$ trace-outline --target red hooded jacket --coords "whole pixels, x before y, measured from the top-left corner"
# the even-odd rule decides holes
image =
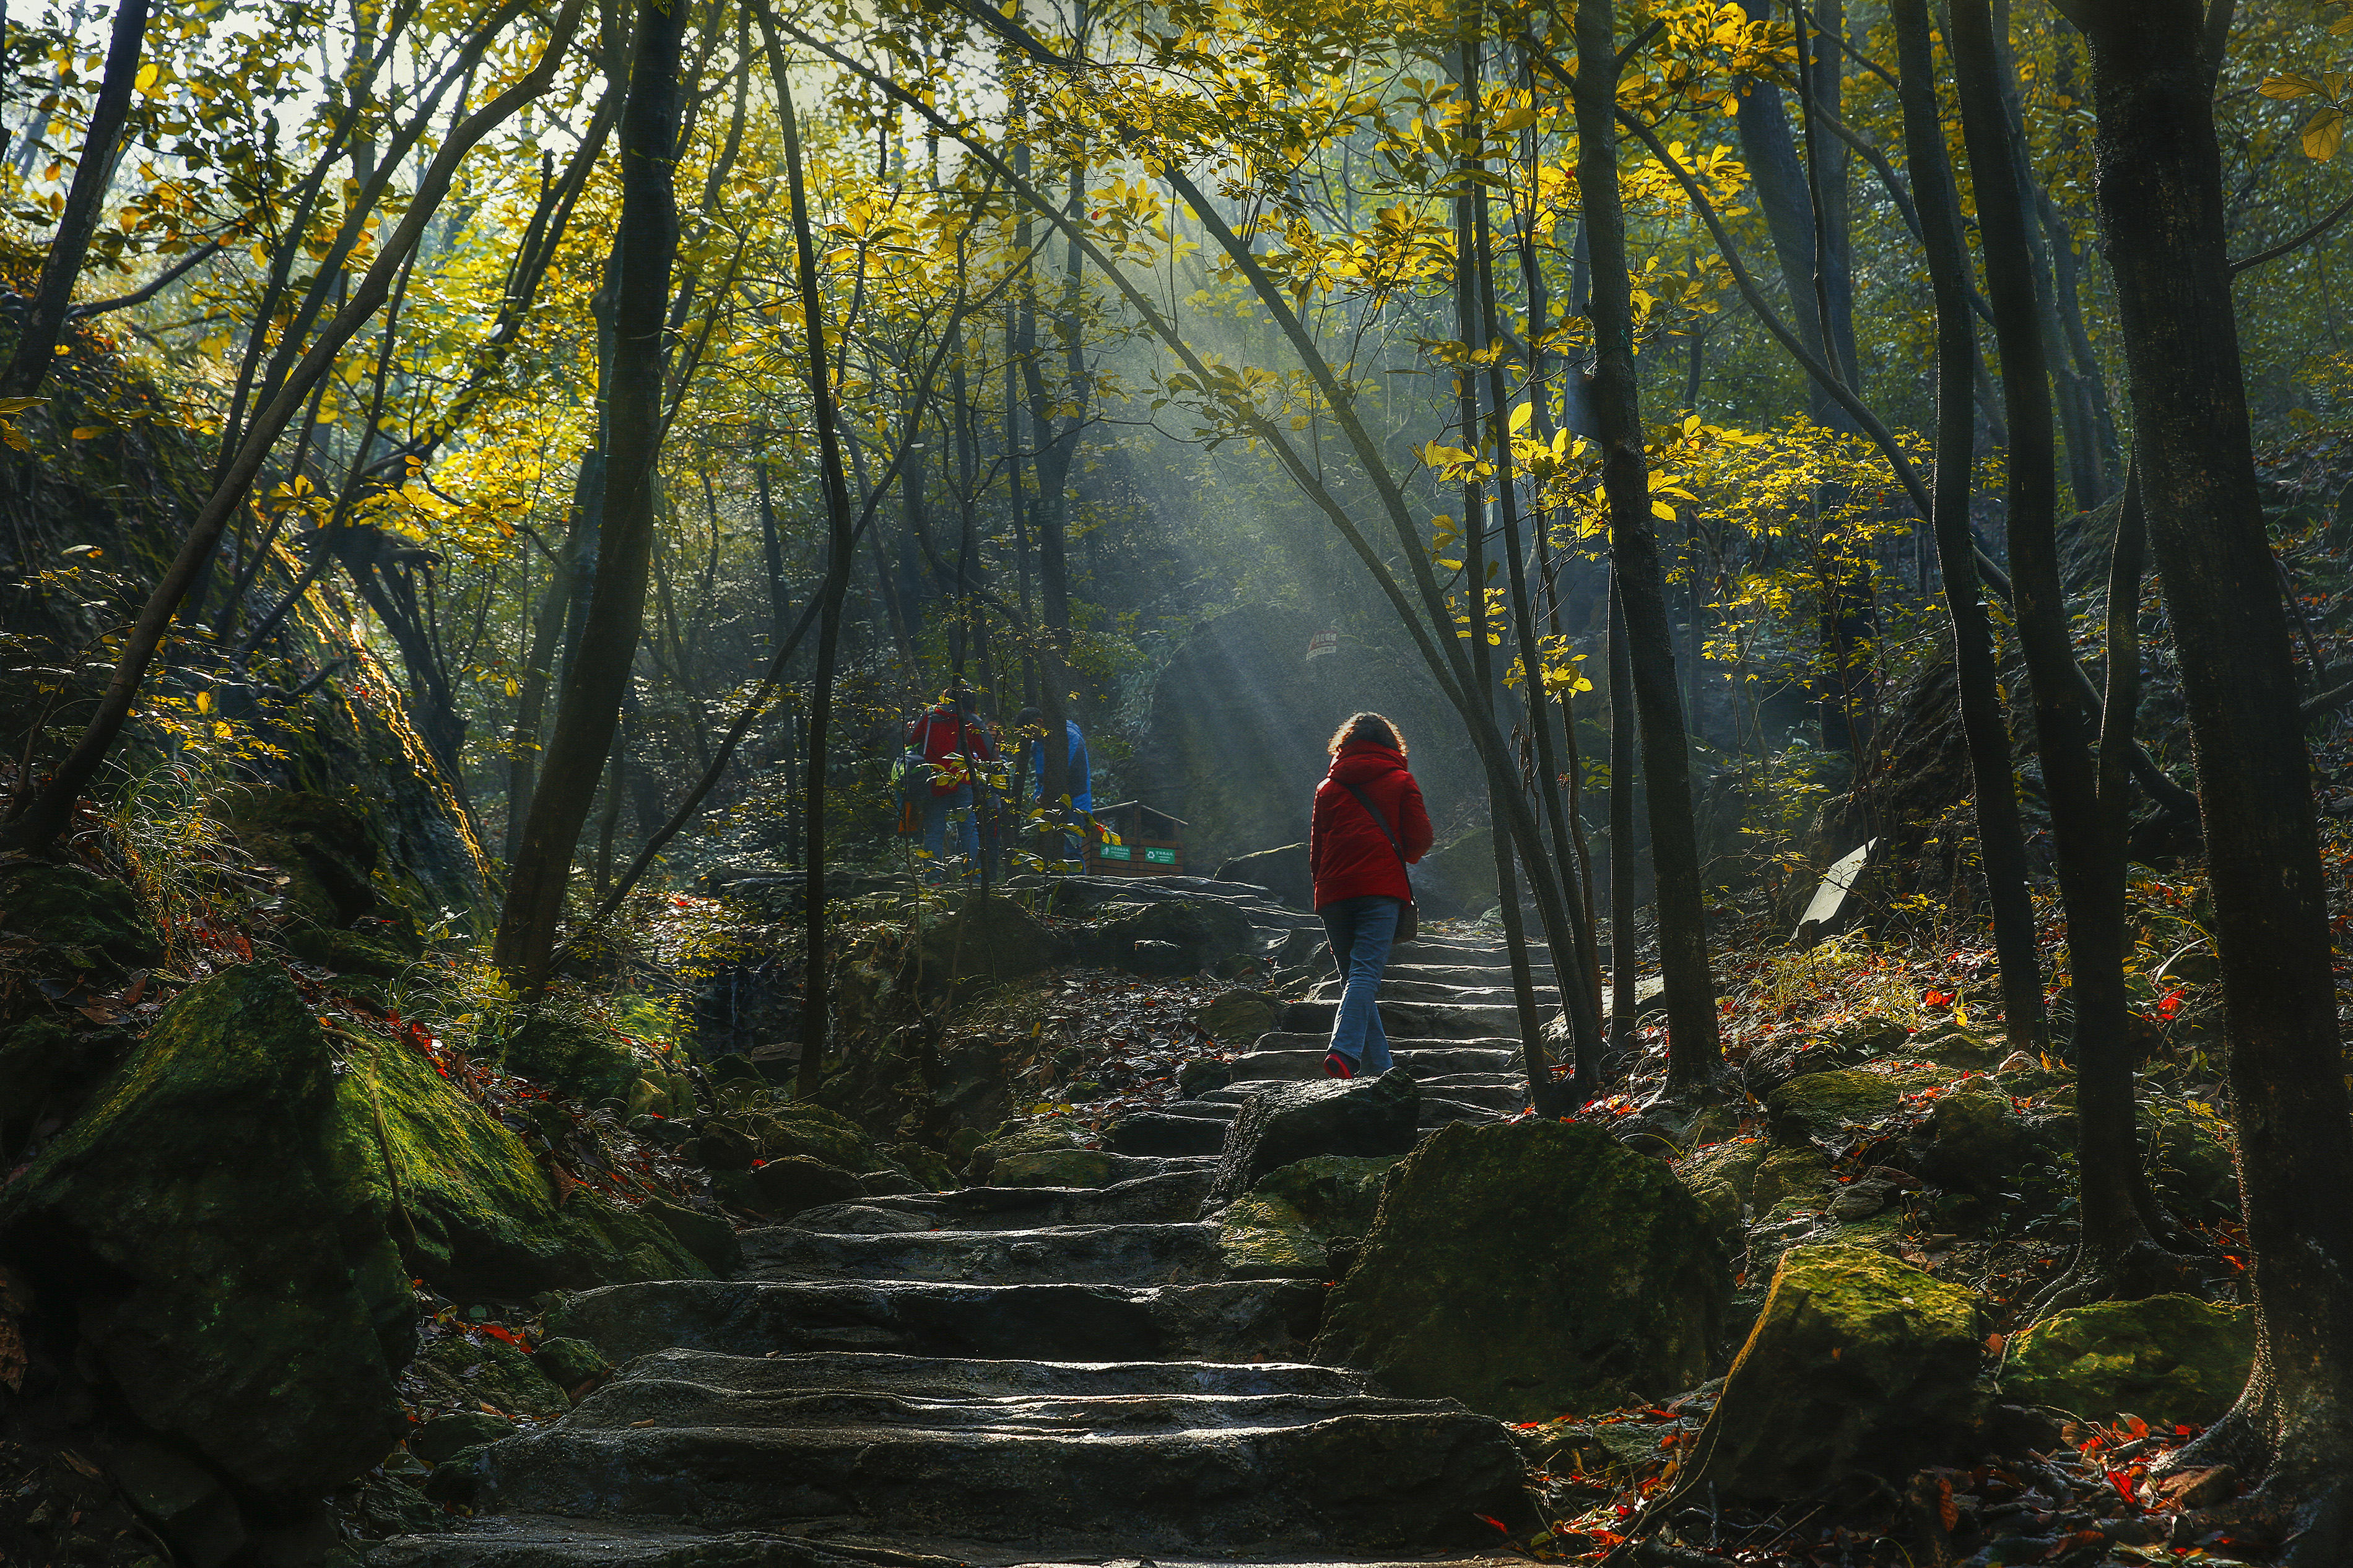
[[[967,744],[973,762],[993,762],[997,754],[987,727],[976,719],[961,718],[954,703],[943,702],[908,723],[906,744],[911,751],[919,751],[934,770],[932,792],[934,796],[948,796],[970,781],[965,774],[965,753]]]
[[[1314,906],[1319,909],[1349,898],[1378,895],[1410,900],[1413,890],[1388,837],[1345,785],[1355,784],[1378,807],[1410,862],[1419,860],[1430,847],[1434,834],[1418,785],[1397,749],[1353,742],[1343,746],[1315,793],[1309,845]]]

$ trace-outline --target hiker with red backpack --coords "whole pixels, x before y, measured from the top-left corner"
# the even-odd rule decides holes
[[[947,819],[952,811],[964,813],[959,831],[959,847],[967,870],[976,867],[982,851],[976,792],[985,786],[981,764],[996,762],[997,751],[986,725],[976,716],[974,693],[960,684],[941,693],[940,702],[908,722],[906,733],[907,763],[920,767],[930,781],[928,796],[923,797],[923,847],[935,869],[944,852]]]
[[[1358,712],[1340,726],[1326,747],[1334,759],[1314,796],[1308,848],[1315,911],[1322,921],[1344,983],[1324,1064],[1326,1075],[1341,1079],[1386,1072],[1393,1064],[1377,1006],[1379,985],[1392,945],[1413,938],[1418,922],[1407,868],[1430,849],[1434,835],[1418,784],[1406,766],[1407,745],[1393,723],[1377,713]]]

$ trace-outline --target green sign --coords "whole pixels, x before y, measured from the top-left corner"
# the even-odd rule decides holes
[[[1099,847],[1100,858],[1126,861],[1132,859],[1132,851],[1130,847],[1124,845],[1104,844]]]
[[[1176,859],[1176,850],[1173,847],[1147,847],[1145,851],[1145,858],[1149,863],[1174,865]]]

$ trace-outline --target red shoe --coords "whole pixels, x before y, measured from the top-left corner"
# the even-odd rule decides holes
[[[1334,1050],[1327,1052],[1324,1066],[1327,1077],[1342,1079],[1353,1079],[1356,1075],[1356,1065],[1342,1053]]]

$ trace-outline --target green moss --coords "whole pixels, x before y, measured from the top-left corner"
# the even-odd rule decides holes
[[[973,1181],[985,1184],[992,1181],[995,1164],[999,1161],[1018,1154],[1061,1152],[1083,1147],[1081,1130],[1076,1123],[1057,1117],[1023,1124],[1011,1124],[999,1128],[995,1136],[976,1146],[970,1157],[967,1169]]]
[[[1831,1175],[1828,1161],[1811,1147],[1798,1148],[1773,1147],[1757,1166],[1748,1198],[1754,1211],[1772,1211],[1792,1202],[1801,1208],[1820,1208],[1826,1200],[1823,1189]]]
[[[1729,1237],[1738,1232],[1745,1218],[1746,1205],[1758,1171],[1772,1146],[1758,1138],[1741,1138],[1715,1143],[1695,1151],[1678,1164],[1676,1173],[1701,1205],[1710,1225],[1720,1237]]]
[[[1837,1133],[1845,1128],[1876,1122],[1894,1113],[1905,1094],[1942,1082],[1942,1075],[1926,1068],[1883,1070],[1865,1068],[1807,1074],[1780,1086],[1767,1098],[1767,1110],[1772,1134],[1778,1142],[1795,1143]]]
[[[2231,1136],[2222,1120],[2212,1112],[2151,1100],[2143,1100],[2139,1110],[2140,1130],[2150,1182],[2159,1198],[2180,1218],[2195,1220],[2231,1219],[2241,1212]]]
[[[1999,1036],[1989,1037],[1959,1023],[1948,1021],[1925,1027],[1900,1049],[1905,1054],[1954,1069],[1986,1070],[1993,1068],[2009,1055],[2008,1043]]]
[[[427,1404],[470,1408],[486,1405],[507,1416],[554,1421],[570,1408],[569,1397],[522,1350],[492,1335],[461,1330],[429,1341],[419,1353],[413,1373],[427,1391]]]
[[[1777,1500],[1811,1492],[1859,1472],[1900,1479],[1924,1464],[1943,1462],[1962,1451],[1983,1405],[1976,1384],[1982,1350],[1977,1300],[1969,1291],[1863,1247],[1841,1245],[1792,1247],[1781,1259],[1757,1325],[1736,1362],[1697,1451],[1709,1454],[1705,1478],[1728,1496]]]
[[[416,1321],[402,1262],[386,1234],[385,1206],[364,1184],[351,1181],[337,1109],[340,1089],[333,1048],[281,971],[260,963],[229,970],[184,992],[83,1110],[0,1195],[0,1235],[46,1300],[76,1300],[101,1276],[120,1282],[82,1313],[84,1346],[143,1425],[193,1447],[235,1482],[266,1497],[313,1497],[375,1464],[403,1429],[392,1373],[410,1354]]]
[[[423,1055],[405,1044],[369,1038],[355,1042],[337,1107],[341,1150],[351,1180],[392,1211],[396,1180],[399,1202],[392,1227],[412,1270],[454,1300],[521,1298],[549,1289],[578,1289],[637,1279],[705,1277],[709,1271],[659,1224],[577,1188],[561,1206],[548,1172],[522,1137],[449,1086]]]
[[[1324,1278],[1330,1270],[1327,1247],[1298,1208],[1279,1197],[1251,1194],[1229,1205],[1219,1216],[1219,1241],[1228,1276],[1236,1279]]]
[[[2104,1421],[2129,1412],[2160,1426],[2211,1424],[2230,1409],[2246,1383],[2254,1351],[2254,1315],[2252,1307],[2213,1305],[2187,1295],[2168,1295],[2131,1302],[2110,1302],[2059,1312],[2014,1336],[2008,1344],[2000,1382],[2006,1395]]]
[[[990,1173],[987,1184],[1001,1186],[1102,1187],[1115,1181],[1115,1156],[1098,1151],[1066,1147],[1013,1154],[996,1160]]]
[[[1315,1358],[1367,1369],[1405,1397],[1450,1397],[1505,1420],[1544,1419],[1662,1395],[1703,1379],[1730,1287],[1730,1268],[1698,1203],[1664,1164],[1635,1153],[1599,1127],[1581,1123],[1532,1122],[1442,1127],[1389,1173],[1356,1263],[1332,1293]]]
[[[125,968],[151,966],[163,959],[163,942],[128,886],[76,867],[27,864],[0,873],[0,928],[66,952],[76,966],[90,968],[107,959]]]
[[[1362,1237],[1369,1231],[1377,1209],[1383,1183],[1402,1156],[1361,1156],[1324,1155],[1296,1162],[1267,1173],[1253,1185],[1254,1194],[1287,1203],[1303,1216],[1307,1224],[1328,1237]]]
[[[506,1042],[501,1061],[503,1069],[530,1079],[534,1084],[586,1105],[625,1104],[634,1085],[648,1071],[659,1067],[651,1057],[623,1037],[595,1024],[543,1010]]]

